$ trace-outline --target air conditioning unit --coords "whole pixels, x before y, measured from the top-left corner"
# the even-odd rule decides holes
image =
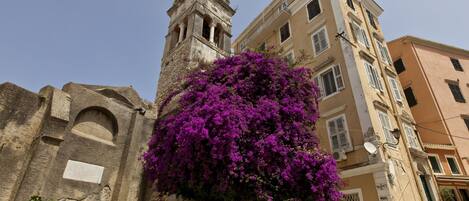
[[[342,161],[347,159],[347,156],[344,149],[341,149],[341,150],[333,152],[333,158],[337,161]]]

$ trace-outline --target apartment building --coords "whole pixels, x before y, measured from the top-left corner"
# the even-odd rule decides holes
[[[416,126],[433,171],[443,197],[449,200],[465,201],[469,200],[469,178],[467,170],[469,170],[469,105],[467,101],[469,97],[469,51],[411,36],[405,36],[388,43],[394,63],[395,69],[398,74],[406,96],[408,104],[417,123]]]
[[[317,129],[322,148],[332,154],[336,158],[344,184],[342,189],[347,201],[402,200],[439,200],[436,183],[421,142],[416,133],[415,123],[394,69],[378,19],[383,10],[374,0],[273,0],[250,24],[233,43],[232,48],[237,52],[274,47],[291,63],[298,66],[306,66],[314,71],[314,79],[321,89],[320,108],[321,116]],[[365,142],[372,143],[377,148],[376,152],[365,148]]]

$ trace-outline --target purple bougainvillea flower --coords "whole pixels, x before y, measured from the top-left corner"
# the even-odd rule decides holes
[[[319,115],[317,104],[318,90],[312,81],[310,71],[305,68],[292,68],[280,59],[267,58],[261,53],[247,52],[239,55],[217,60],[208,71],[194,73],[187,77],[187,87],[182,94],[177,111],[157,120],[155,124],[155,132],[148,144],[149,149],[143,156],[145,170],[150,180],[155,182],[157,188],[161,193],[178,194],[194,200],[231,200],[235,201],[254,200],[294,200],[337,201],[341,196],[338,187],[340,181],[335,162],[332,157],[318,150],[318,139],[314,131]]]

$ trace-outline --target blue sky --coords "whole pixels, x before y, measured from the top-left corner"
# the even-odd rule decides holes
[[[45,85],[51,85],[60,88],[64,84],[71,81],[81,83],[120,86],[133,86],[144,99],[154,100],[160,64],[168,22],[166,12],[173,0],[0,0],[0,83],[8,81],[36,92]],[[449,1],[433,0],[377,0],[386,11],[380,18],[387,40],[409,34],[469,49],[469,14],[466,10],[469,6],[469,0],[453,0]],[[233,20],[233,32],[235,36],[271,1],[268,0],[232,0],[232,6],[239,9]]]

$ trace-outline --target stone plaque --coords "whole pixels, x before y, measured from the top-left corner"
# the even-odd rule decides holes
[[[104,171],[104,167],[96,165],[81,162],[77,161],[69,160],[64,171],[63,176],[64,179],[67,179],[79,181],[94,183],[98,184],[101,183],[102,176]]]

